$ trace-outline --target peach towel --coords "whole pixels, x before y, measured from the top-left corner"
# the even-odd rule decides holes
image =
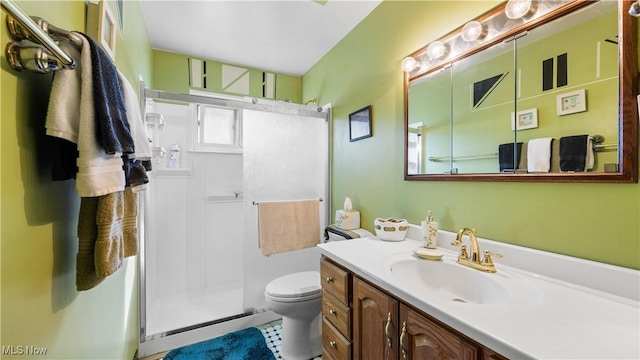
[[[319,200],[303,200],[305,201],[271,202],[262,202],[258,204],[258,216],[260,245],[263,256],[267,256],[278,253],[302,249],[312,247],[318,244],[320,240]]]

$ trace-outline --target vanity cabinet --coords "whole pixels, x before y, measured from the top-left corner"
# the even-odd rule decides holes
[[[482,349],[482,360],[507,360],[509,359],[505,357],[498,353],[497,353],[490,349],[486,347]]]
[[[352,324],[350,303],[351,299],[351,274],[323,257],[321,261],[322,307],[322,347],[323,359],[342,360],[350,360],[352,355],[351,340],[351,324]]]
[[[437,323],[429,317],[423,315],[403,304],[400,306],[400,315],[399,317],[401,325],[400,336],[400,350],[402,359],[446,359],[479,360],[480,347],[472,342],[467,340]]]
[[[444,360],[449,359],[472,360],[507,360],[503,356],[469,339],[465,336],[428,315],[411,307],[382,290],[337,265],[324,256],[321,263],[323,294],[322,312],[323,316],[323,359],[341,360],[345,359],[366,360],[404,360],[409,359],[422,360],[433,359]]]
[[[377,359],[394,360],[398,358],[397,344],[398,312],[398,301],[364,281],[354,276],[353,281],[353,308],[354,312],[353,321],[354,334],[353,339],[353,354],[355,359]]]

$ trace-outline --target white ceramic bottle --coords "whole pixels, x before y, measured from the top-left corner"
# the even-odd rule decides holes
[[[429,210],[427,214],[426,225],[426,235],[423,231],[424,243],[425,248],[434,249],[437,247],[438,222],[434,221],[433,219],[431,210]]]
[[[423,241],[423,247],[427,248],[428,247],[429,235],[428,214],[425,220],[421,220],[421,233]]]

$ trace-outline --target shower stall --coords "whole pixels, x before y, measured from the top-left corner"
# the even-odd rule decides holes
[[[264,289],[267,283],[277,277],[293,272],[319,269],[319,253],[315,247],[262,257],[259,246],[257,202],[313,199],[320,198],[319,216],[322,231],[327,223],[329,209],[329,155],[330,109],[262,99],[233,97],[201,92],[179,94],[147,89],[141,84],[141,100],[154,155],[141,218],[140,275],[140,357],[203,340],[228,332],[273,321],[278,317],[268,309],[264,297]]]

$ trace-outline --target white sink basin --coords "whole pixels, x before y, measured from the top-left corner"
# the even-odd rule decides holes
[[[391,274],[395,277],[404,281],[413,279],[416,287],[425,287],[428,293],[436,295],[445,299],[462,303],[485,304],[491,304],[509,301],[510,293],[504,285],[494,278],[497,274],[484,273],[453,262],[408,259],[392,262],[389,267]]]

